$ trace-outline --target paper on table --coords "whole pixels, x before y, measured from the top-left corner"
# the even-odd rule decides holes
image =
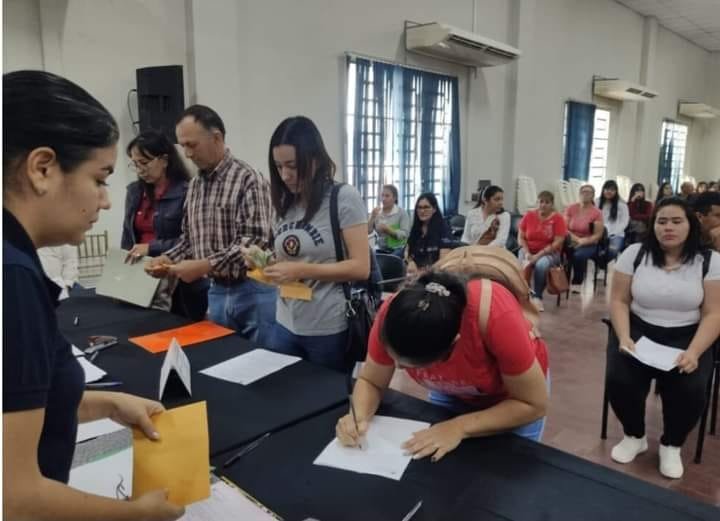
[[[206,401],[168,410],[151,418],[160,437],[158,441],[149,440],[139,429],[133,429],[134,460],[133,491],[137,497],[152,490],[169,489],[169,502],[182,506],[208,498],[210,494],[209,476],[210,472],[208,431]]]
[[[428,427],[430,423],[382,416],[375,416],[371,421],[362,449],[343,447],[336,438],[324,449],[314,462],[315,465],[326,466],[356,472],[376,475],[399,481],[411,459],[411,455],[407,455],[401,445],[411,438],[413,433]]]
[[[111,420],[108,418],[98,420],[79,424],[76,439],[76,443],[78,443],[124,429],[124,426]]]
[[[235,383],[246,385],[251,383],[301,360],[299,357],[282,354],[262,349],[256,349],[242,355],[232,358],[214,366],[205,369],[199,372],[206,375]]]
[[[265,284],[277,286],[281,297],[285,298],[308,301],[312,301],[312,289],[306,285],[300,282],[292,282],[280,284],[276,284],[266,277],[261,269],[255,269],[247,272],[248,277]]]
[[[133,450],[130,446],[117,452],[105,455],[89,463],[71,469],[68,485],[72,487],[90,493],[115,499],[121,499],[119,491],[123,492],[128,497],[132,496],[133,476]]]
[[[186,507],[185,515],[181,517],[179,521],[192,521],[225,520],[236,519],[246,521],[277,521],[279,518],[272,514],[263,506],[237,488],[220,479],[212,485],[210,498]]]
[[[209,321],[202,321],[190,325],[163,331],[147,335],[129,338],[129,341],[153,353],[158,353],[166,351],[169,347],[172,339],[176,338],[179,343],[185,347],[199,343],[233,334],[233,330],[218,325]]]
[[[101,379],[107,374],[106,372],[90,362],[84,357],[75,357],[78,361],[83,369],[85,377],[85,383],[89,383],[94,382]]]
[[[189,359],[175,338],[170,341],[170,346],[167,352],[160,372],[159,395],[159,399],[162,400],[167,381],[171,371],[175,370],[187,391],[191,396],[191,372]]]
[[[77,357],[81,356],[85,356],[85,353],[74,345],[72,345],[72,351],[73,355]]]
[[[635,344],[635,351],[624,350],[629,354],[641,362],[652,367],[665,371],[669,371],[676,367],[676,361],[679,355],[684,352],[683,350],[666,346],[655,342],[643,336]]]

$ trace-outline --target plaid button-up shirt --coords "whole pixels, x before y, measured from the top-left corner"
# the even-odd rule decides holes
[[[236,159],[227,148],[224,157],[213,171],[200,173],[190,181],[184,208],[181,236],[178,243],[164,254],[175,262],[187,259],[208,259],[212,268],[208,276],[228,279],[243,279],[246,270],[241,251],[242,246],[256,244],[262,248],[269,247],[272,214],[269,185],[262,175],[246,163]]]

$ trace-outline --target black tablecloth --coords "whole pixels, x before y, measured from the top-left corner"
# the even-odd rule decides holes
[[[511,435],[467,440],[436,464],[428,460],[412,461],[400,481],[312,465],[314,460],[333,437],[336,420],[348,411],[345,405],[272,435],[227,470],[220,468],[225,454],[213,460],[225,475],[287,520],[297,520],[311,516],[322,521],[386,520],[399,521],[421,499],[424,505],[412,521],[450,521],[512,520],[516,521],[629,520],[647,521],[719,520],[720,510],[697,502],[680,494],[647,483],[546,446]],[[393,416],[432,421],[441,420],[447,413],[426,403],[395,393],[390,393],[379,413]]]
[[[269,431],[274,431],[335,406],[348,399],[345,375],[302,361],[246,386],[232,383],[198,373],[199,371],[253,349],[254,345],[236,334],[191,346],[184,349],[192,368],[192,397],[165,394],[163,402],[167,408],[203,400],[207,400],[211,455],[237,447]],[[129,342],[128,337],[156,332],[188,324],[189,320],[165,312],[145,309],[118,303],[104,297],[86,295],[65,300],[58,311],[61,329],[67,338],[80,348],[86,347],[88,335],[106,334],[118,337],[119,344],[101,352],[94,362],[109,374],[103,380],[121,381],[124,385],[106,390],[127,392],[158,400],[160,370],[165,353],[153,354]],[[81,316],[79,327],[72,324],[76,315]]]

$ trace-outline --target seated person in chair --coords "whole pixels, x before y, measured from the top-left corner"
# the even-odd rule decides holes
[[[701,229],[701,237],[704,245],[719,252],[720,250],[720,192],[713,192],[707,191],[697,196],[693,206],[696,215],[700,221]]]
[[[511,222],[510,213],[503,210],[504,198],[504,192],[499,186],[491,185],[484,189],[475,207],[468,212],[462,237],[462,242],[469,245],[482,245],[506,247]]]
[[[454,412],[457,416],[416,433],[403,447],[417,459],[430,456],[434,462],[453,450],[466,438],[486,436],[509,431],[536,441],[541,440],[548,397],[546,377],[548,368],[547,347],[542,339],[531,336],[529,323],[523,314],[519,302],[511,292],[499,283],[480,280],[467,280],[454,274],[433,271],[424,275],[414,284],[402,290],[381,306],[371,331],[367,359],[359,375],[352,395],[358,429],[350,413],[337,422],[336,435],[344,446],[357,446],[368,429],[396,368],[404,368],[410,377],[430,391],[430,400]],[[481,294],[489,287],[491,293],[484,329],[480,320]]]
[[[562,215],[554,210],[554,195],[548,191],[543,191],[538,196],[538,209],[528,211],[520,221],[518,239],[520,246],[520,261],[532,268],[532,287],[534,294],[534,302],[539,311],[543,311],[544,307],[542,302],[543,294],[546,284],[548,270],[552,267],[560,264],[560,255],[567,231],[567,226]]]
[[[595,193],[594,186],[585,183],[579,190],[581,202],[567,207],[565,211],[565,218],[568,226],[573,275],[571,281],[573,293],[579,293],[580,287],[584,280],[586,271],[587,261],[597,253],[597,246],[603,235],[604,229],[602,212],[593,203]]]
[[[617,182],[613,180],[608,180],[604,184],[599,198],[597,202],[598,209],[602,211],[604,224],[608,232],[608,239],[607,262],[615,259],[622,250],[625,242],[625,231],[630,221],[629,211],[626,203],[620,199]]]
[[[656,205],[647,239],[644,243],[631,245],[618,259],[612,283],[610,308],[612,325],[607,354],[607,391],[610,403],[624,430],[624,439],[612,449],[611,458],[620,463],[628,463],[649,448],[645,433],[645,404],[652,378],[656,378],[662,403],[664,428],[659,447],[660,473],[669,478],[680,478],[683,474],[681,447],[701,416],[705,405],[706,393],[713,362],[710,348],[720,334],[720,254],[702,249],[699,222],[686,202],[679,198],[665,198]],[[670,371],[663,371],[644,364],[622,351],[634,351],[636,342],[643,337],[683,351],[676,360],[676,367]]]
[[[390,253],[402,258],[404,250],[410,230],[411,224],[409,216],[403,209],[398,206],[398,189],[393,185],[384,185],[382,191],[382,206],[374,209],[371,214],[368,224],[368,233],[376,232],[378,237],[377,251],[381,253]]]
[[[424,193],[419,196],[416,203],[414,219],[405,253],[405,259],[408,267],[407,272],[409,276],[415,276],[420,272],[428,269],[452,248],[453,242],[449,227],[441,214],[437,200],[433,193]]]

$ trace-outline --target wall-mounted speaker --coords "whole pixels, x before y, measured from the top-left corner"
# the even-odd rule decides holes
[[[175,125],[185,106],[183,80],[183,69],[181,65],[170,65],[136,69],[137,93],[140,131],[152,129],[164,132],[172,142],[176,143]]]

